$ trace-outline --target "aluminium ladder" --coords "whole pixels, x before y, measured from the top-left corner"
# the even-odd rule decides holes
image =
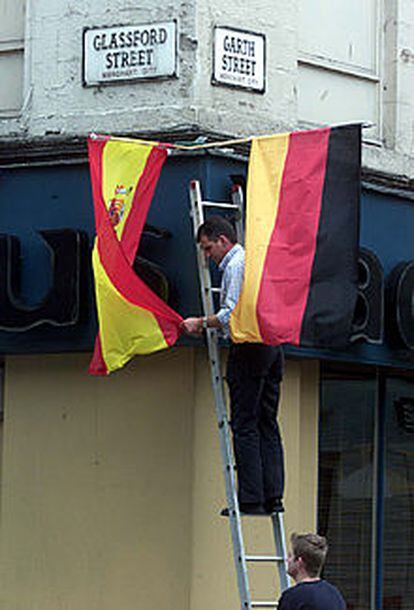
[[[282,512],[270,515],[275,543],[276,555],[254,555],[246,554],[236,488],[235,464],[233,454],[226,402],[226,397],[221,369],[218,333],[216,329],[207,328],[206,335],[212,383],[219,434],[223,466],[235,565],[242,610],[252,610],[256,608],[277,608],[277,601],[252,601],[250,591],[248,569],[248,563],[258,562],[263,563],[273,562],[277,565],[281,592],[290,585],[286,569],[286,546]],[[204,208],[226,209],[234,212],[236,216],[236,230],[239,243],[243,243],[243,192],[240,186],[234,185],[232,191],[232,203],[203,201],[199,181],[193,180],[190,184],[191,211],[195,242],[199,226],[204,222]],[[215,313],[213,295],[220,292],[220,288],[213,286],[208,262],[200,248],[197,246],[197,259],[203,311],[206,317]]]

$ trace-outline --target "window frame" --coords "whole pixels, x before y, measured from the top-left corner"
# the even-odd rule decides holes
[[[25,68],[24,64],[25,60],[25,39],[27,11],[27,0],[22,0],[22,2],[25,13],[22,24],[23,36],[18,38],[11,36],[0,37],[0,56],[4,57],[8,55],[12,55],[21,54],[22,68],[21,99],[18,107],[10,107],[8,108],[0,106],[0,119],[15,118],[20,116],[24,105],[25,91]]]
[[[340,61],[332,58],[307,52],[301,49],[298,52],[297,63],[299,71],[301,65],[315,68],[342,75],[356,78],[377,84],[377,95],[376,110],[378,119],[377,130],[377,136],[363,137],[363,142],[377,146],[382,146],[384,139],[384,104],[383,87],[385,72],[384,36],[383,27],[385,16],[384,0],[378,0],[376,13],[375,44],[375,70],[368,69],[358,65]],[[299,119],[299,124],[306,128],[320,126],[320,123],[313,122]]]

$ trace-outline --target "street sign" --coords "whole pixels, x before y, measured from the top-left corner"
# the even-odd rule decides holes
[[[213,72],[212,83],[216,85],[226,85],[246,89],[263,94],[265,90],[265,35],[226,27],[217,26],[214,31]]]
[[[122,81],[163,78],[176,76],[177,52],[177,25],[175,21],[129,26],[118,26],[102,28],[85,28],[84,34],[83,79],[85,87]]]

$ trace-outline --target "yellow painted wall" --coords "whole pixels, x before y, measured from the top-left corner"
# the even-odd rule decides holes
[[[239,609],[227,520],[217,515],[225,504],[219,448],[205,350],[177,349],[133,361],[126,369],[106,379],[86,376],[89,355],[24,356],[7,358],[0,535],[0,610],[170,610]],[[318,381],[317,364],[289,362],[283,388],[281,419],[287,457],[286,523],[288,529],[313,529],[315,521]],[[271,538],[264,521],[247,529],[246,537],[263,551]],[[262,598],[276,579],[269,573],[267,578],[252,578],[254,586],[266,588]]]

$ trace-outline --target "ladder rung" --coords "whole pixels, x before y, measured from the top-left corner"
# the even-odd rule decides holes
[[[285,560],[284,558],[280,556],[262,555],[246,555],[245,557],[246,561],[253,562],[284,562]]]
[[[212,207],[230,209],[239,209],[239,206],[235,204],[219,202],[209,201],[201,201],[202,205],[206,207]]]
[[[278,606],[278,601],[252,601],[251,603],[251,607],[254,608],[277,608]]]
[[[210,291],[214,293],[220,293],[220,290],[222,290],[218,287],[206,287],[205,290],[205,292],[209,292]]]

